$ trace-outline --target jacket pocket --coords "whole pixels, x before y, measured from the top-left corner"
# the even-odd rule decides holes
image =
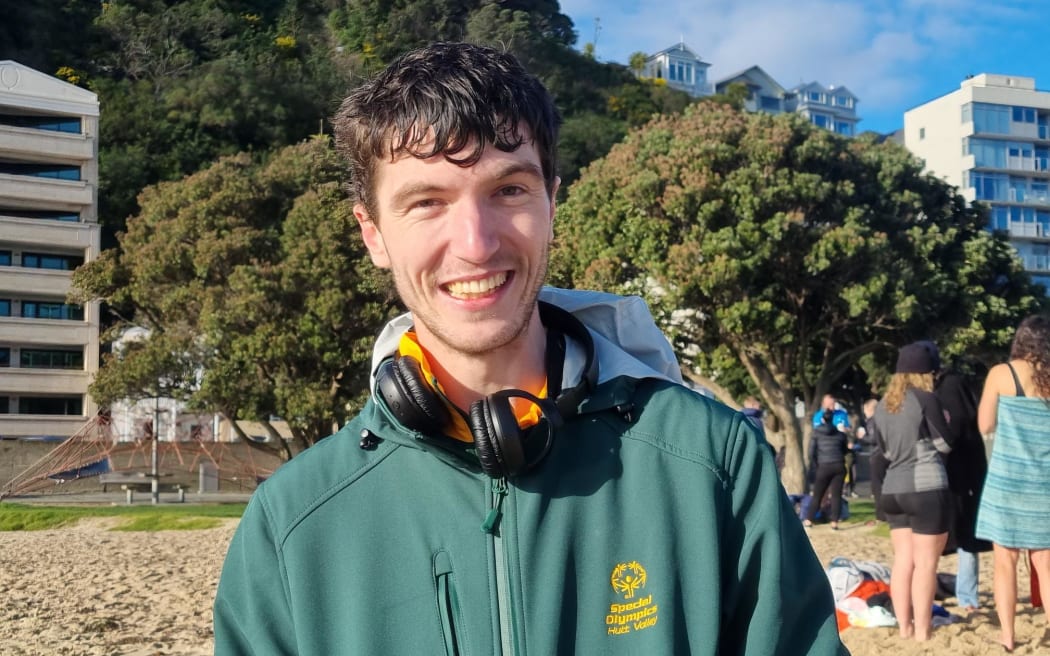
[[[450,656],[459,656],[461,653],[459,645],[459,637],[457,633],[457,622],[460,614],[451,559],[448,553],[443,550],[434,555],[434,571],[436,582],[437,602],[444,640],[446,653]]]

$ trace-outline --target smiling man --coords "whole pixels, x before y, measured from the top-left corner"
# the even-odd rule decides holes
[[[828,582],[779,484],[772,457],[746,418],[683,387],[674,354],[640,299],[544,287],[555,212],[557,112],[546,89],[509,54],[468,44],[437,44],[406,54],[347,98],[335,119],[337,146],[349,163],[354,211],[373,264],[391,270],[399,296],[409,312],[389,323],[374,345],[372,397],[349,425],[284,466],[255,492],[230,547],[215,603],[216,654],[538,654],[842,654]]]

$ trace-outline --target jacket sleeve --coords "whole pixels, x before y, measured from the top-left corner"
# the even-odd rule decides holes
[[[849,655],[839,639],[833,598],[828,579],[781,484],[772,459],[747,434],[739,422],[733,422],[724,465],[730,478],[729,504],[723,529],[723,626],[718,653],[723,654],[766,654],[782,656],[814,656]]]
[[[229,547],[222,571],[214,605],[215,656],[239,655],[287,655],[299,653],[295,643],[293,619],[284,583],[285,577],[278,544],[266,513],[264,492],[260,488],[253,496],[242,518]]]

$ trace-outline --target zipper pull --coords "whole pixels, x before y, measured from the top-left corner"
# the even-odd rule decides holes
[[[497,479],[493,479],[492,488],[494,499],[493,507],[489,511],[481,527],[482,531],[488,534],[495,534],[502,515],[502,507],[503,501],[507,493],[507,484],[505,476]]]

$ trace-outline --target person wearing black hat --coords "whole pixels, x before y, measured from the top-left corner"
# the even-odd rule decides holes
[[[936,575],[937,563],[945,546],[952,517],[952,502],[942,455],[949,453],[955,438],[939,401],[933,393],[934,374],[938,366],[936,357],[926,343],[908,344],[900,349],[894,374],[882,399],[876,408],[873,431],[877,447],[886,457],[888,466],[882,489],[882,506],[891,530],[894,558],[890,586],[893,605],[901,637],[924,641],[929,639],[932,629],[932,606],[937,586]]]

